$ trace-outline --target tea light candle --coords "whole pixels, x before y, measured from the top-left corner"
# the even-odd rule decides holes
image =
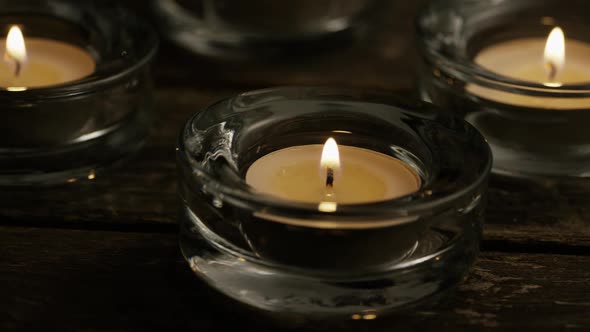
[[[571,40],[566,41],[563,31],[558,26],[552,30],[547,39],[539,38],[525,38],[512,40],[496,44],[484,49],[475,56],[474,62],[487,69],[504,76],[525,81],[541,83],[548,87],[558,87],[564,84],[572,84],[590,82],[590,44],[581,41]],[[511,105],[544,109],[562,110],[585,109],[590,108],[590,98],[554,98],[530,96],[492,89],[474,84],[468,84],[465,89],[470,93],[479,97],[497,102]]]
[[[249,167],[246,176],[246,182],[260,192],[293,201],[312,203],[322,203],[318,206],[321,211],[330,212],[336,208],[336,204],[358,204],[392,199],[412,193],[419,189],[421,181],[415,170],[402,161],[387,155],[366,149],[350,146],[338,146],[331,137],[324,145],[305,145],[291,147],[276,151],[260,158]]]
[[[0,53],[4,55],[5,65],[0,67],[0,86],[10,91],[20,91],[28,89],[56,85],[80,79],[89,75],[95,71],[96,63],[92,56],[86,51],[76,46],[55,40],[42,38],[24,38],[22,32],[18,26],[12,26],[5,40],[0,41]]]
[[[340,318],[345,311],[363,312],[364,308],[380,312],[391,309],[401,301],[406,306],[427,295],[439,292],[461,279],[475,258],[481,232],[487,175],[491,166],[491,151],[482,136],[462,119],[420,103],[406,103],[399,96],[358,90],[315,87],[290,87],[246,92],[215,103],[197,113],[184,125],[176,152],[179,175],[179,191],[182,202],[180,244],[184,256],[197,275],[214,287],[237,300],[267,311],[325,315]],[[332,137],[323,144],[296,143],[330,132],[342,138],[340,147]],[[280,148],[254,156],[263,147],[275,146],[277,142],[287,143]]]

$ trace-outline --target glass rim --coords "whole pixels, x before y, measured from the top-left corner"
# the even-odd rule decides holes
[[[313,99],[306,94],[323,89],[327,89],[336,95],[347,95],[360,102],[375,103],[362,98],[368,96],[379,96],[384,98],[399,97],[394,94],[383,91],[351,88],[318,87],[277,87],[246,92],[221,100],[206,107],[188,120],[180,133],[176,150],[178,162],[189,167],[193,180],[206,185],[208,193],[221,197],[225,201],[245,209],[255,211],[262,211],[270,216],[288,216],[296,213],[300,214],[297,219],[313,218],[313,223],[323,222],[336,222],[341,227],[342,223],[350,225],[358,221],[358,217],[371,218],[377,221],[381,218],[389,218],[386,224],[376,224],[375,227],[386,227],[411,222],[423,216],[440,212],[445,210],[454,203],[466,198],[486,182],[492,166],[492,158],[491,151],[482,135],[473,127],[462,119],[446,112],[444,116],[453,118],[453,121],[459,121],[467,127],[485,149],[481,154],[481,158],[485,161],[474,180],[467,184],[459,186],[451,193],[442,197],[432,198],[428,192],[432,189],[422,185],[419,190],[410,194],[392,199],[366,203],[352,204],[340,204],[335,212],[319,212],[317,203],[303,203],[281,199],[274,196],[255,192],[252,187],[246,185],[244,189],[229,185],[213,177],[190,156],[185,146],[186,135],[196,117],[206,112],[215,111],[211,108],[219,103],[237,98],[250,96],[254,94],[269,97],[281,96],[285,98],[280,100],[295,99],[284,97],[286,93],[294,94],[301,99]],[[416,101],[431,108],[430,104]],[[390,106],[401,107],[391,104],[386,104]],[[197,187],[188,190],[196,191]]]
[[[21,101],[56,99],[76,97],[92,93],[105,87],[126,79],[142,69],[144,66],[149,64],[155,57],[159,48],[159,39],[156,30],[149,24],[137,15],[133,13],[128,9],[121,6],[117,5],[115,9],[124,11],[127,20],[117,25],[127,29],[140,28],[144,31],[141,42],[146,45],[145,51],[138,55],[138,57],[127,63],[117,72],[111,72],[100,75],[93,74],[76,80],[48,86],[34,87],[19,91],[10,91],[5,88],[0,89],[0,98],[4,99],[13,100],[16,98]],[[104,6],[95,8],[97,14],[110,21],[119,19],[113,15],[109,15],[109,9]],[[68,18],[55,15],[53,17],[59,20],[68,20]],[[103,63],[108,66],[110,62]],[[0,9],[0,15],[4,14]],[[12,15],[16,12],[10,12]]]
[[[452,76],[465,82],[476,84],[484,87],[496,89],[507,92],[524,94],[530,96],[554,98],[571,98],[590,97],[590,81],[577,83],[568,83],[557,86],[552,86],[537,82],[518,79],[498,74],[477,64],[469,56],[453,57],[445,54],[434,47],[431,46],[433,39],[427,36],[436,36],[435,31],[429,28],[426,22],[429,15],[435,12],[439,15],[443,15],[453,8],[448,6],[444,6],[433,0],[429,5],[423,7],[416,17],[414,24],[418,39],[419,49],[428,60],[439,64],[443,67],[445,72]],[[525,2],[535,5],[541,5],[541,2],[531,1]],[[501,26],[501,23],[494,26]],[[473,1],[468,3],[473,5]],[[463,41],[468,43],[468,39]]]

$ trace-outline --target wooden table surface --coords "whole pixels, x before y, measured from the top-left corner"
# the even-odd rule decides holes
[[[408,92],[415,88],[418,57],[415,50],[412,20],[418,4],[392,4],[390,10],[382,12],[381,33],[369,36],[349,47],[283,59],[272,63],[225,62],[192,55],[167,42],[162,43],[160,55],[154,66],[157,87],[155,98],[158,117],[146,146],[133,159],[122,165],[97,174],[96,178],[48,188],[0,189],[0,331],[40,330],[73,331],[124,331],[179,330],[216,331],[238,326],[242,330],[271,331],[302,328],[322,329],[321,324],[310,326],[301,321],[282,321],[244,307],[209,289],[194,276],[178,251],[176,222],[178,205],[174,153],[176,135],[187,117],[217,99],[250,89],[281,85],[332,85],[376,88]],[[557,187],[548,182],[543,189],[492,179],[482,252],[470,276],[447,297],[391,316],[370,321],[343,321],[339,327],[365,331],[548,331],[567,330],[590,331],[590,191],[583,186]]]

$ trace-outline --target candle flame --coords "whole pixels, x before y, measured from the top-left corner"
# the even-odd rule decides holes
[[[338,147],[336,141],[330,137],[325,143],[322,152],[320,163],[320,167],[321,175],[327,177],[331,175],[334,176],[340,171],[340,160]],[[327,182],[330,180],[326,178]]]
[[[9,31],[6,40],[6,48],[5,59],[8,61],[14,62],[15,66],[15,76],[19,75],[22,68],[23,63],[27,61],[27,53],[24,38],[21,29],[17,26],[12,26]]]
[[[563,30],[559,27],[555,27],[548,36],[544,52],[544,62],[547,69],[548,78],[551,81],[555,80],[556,77],[563,68],[565,64],[565,39]]]
[[[320,175],[325,182],[325,188],[324,197],[318,206],[318,210],[322,212],[334,212],[337,210],[337,206],[334,188],[334,181],[337,175],[340,171],[340,163],[339,150],[336,141],[330,137],[325,143],[322,152],[320,163]]]

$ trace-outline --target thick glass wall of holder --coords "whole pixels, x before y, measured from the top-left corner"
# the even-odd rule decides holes
[[[213,287],[237,300],[267,311],[347,318],[371,309],[379,315],[447,290],[467,273],[478,253],[491,157],[489,148],[479,133],[463,120],[438,111],[425,104],[409,102],[398,96],[345,89],[317,88],[283,88],[249,92],[222,101],[196,114],[186,124],[180,136],[177,157],[182,201],[180,248],[194,272]],[[368,149],[393,157],[407,164],[420,176],[422,184],[417,191],[398,198],[359,204],[339,204],[337,210],[323,211],[317,204],[296,202],[262,194],[246,183],[245,174],[255,161],[276,151],[293,146],[323,143],[329,135],[344,146]]]
[[[588,1],[521,0],[509,1],[484,1],[452,0],[448,1],[434,1],[419,15],[417,24],[423,63],[420,74],[421,93],[423,98],[463,116],[485,136],[492,148],[494,156],[494,173],[511,177],[534,178],[577,178],[590,176],[590,133],[587,129],[590,118],[590,27],[585,15],[590,8]],[[550,51],[544,51],[550,32],[558,27],[565,33],[565,63],[553,62],[551,55],[561,46],[550,46]],[[549,69],[557,69],[553,75]]]
[[[153,117],[153,86],[150,66],[158,48],[158,39],[154,29],[122,7],[62,0],[50,1],[30,1],[22,2],[0,1],[0,31],[5,34],[13,26],[21,27],[28,53],[28,60],[18,75],[6,74],[10,62],[2,63],[4,75],[0,81],[0,109],[3,117],[0,123],[0,185],[43,184],[64,183],[69,180],[94,174],[95,170],[129,157],[142,146]],[[75,66],[82,61],[92,63],[87,73],[81,77],[39,84],[43,79],[62,76],[66,73],[78,70]]]
[[[353,31],[367,22],[378,5],[379,0],[286,0],[282,1],[262,0],[243,1],[235,0],[152,0],[152,9],[163,34],[187,49],[198,53],[218,56],[237,57],[246,57],[258,55],[270,55],[296,49],[300,52],[316,42],[325,43],[342,41]]]

